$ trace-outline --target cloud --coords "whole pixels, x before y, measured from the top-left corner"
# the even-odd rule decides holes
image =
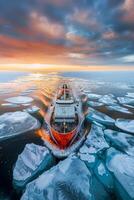
[[[11,37],[4,36],[0,36],[0,44],[1,60],[8,60],[12,58],[14,58],[17,62],[21,63],[21,62],[23,63],[27,61],[29,64],[29,62],[44,63],[52,63],[56,61],[54,60],[60,61],[60,58],[62,61],[62,56],[63,58],[65,53],[66,55],[67,49],[63,46],[54,44],[50,44],[44,41],[44,42],[34,41],[36,42],[11,38]]]
[[[57,39],[64,38],[65,34],[65,31],[64,26],[59,23],[54,22],[49,20],[46,16],[42,15],[41,14],[34,11],[30,13],[29,25],[34,32],[40,34],[44,35],[44,37],[55,39]]]
[[[78,9],[74,9],[73,13],[67,16],[67,21],[68,19],[69,23],[75,24],[79,24],[84,26],[88,28],[89,29],[96,30],[100,28],[100,24],[96,18],[96,17],[93,10],[77,8]]]
[[[106,40],[113,40],[118,38],[117,32],[116,34],[115,32],[110,30],[111,31],[108,31],[104,32],[102,38]]]
[[[134,54],[130,55],[129,55],[122,58],[123,62],[129,63],[134,62]]]
[[[66,35],[66,39],[76,45],[86,45],[86,44],[88,41],[88,39],[83,36],[80,35],[80,34],[73,32],[68,32]]]
[[[122,5],[122,9],[124,13],[122,17],[122,20],[127,23],[130,23],[134,25],[134,9],[133,11],[134,7],[134,1],[132,0],[125,0],[124,4]]]
[[[134,14],[133,10],[134,4],[133,0],[87,0],[83,1],[79,0],[76,1],[72,0],[25,0],[21,1],[15,0],[0,0],[0,62],[10,62],[15,61],[20,63],[25,61],[33,63],[65,63],[87,65],[93,65],[91,64],[119,65],[127,63],[134,66],[134,62],[131,56],[134,51]]]
[[[75,53],[70,53],[69,52],[68,57],[73,58],[75,58],[82,59],[86,57],[85,54]]]

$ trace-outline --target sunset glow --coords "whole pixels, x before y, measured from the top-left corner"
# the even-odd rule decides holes
[[[74,69],[83,70],[134,70],[134,28],[134,16],[133,12],[134,2],[133,0],[107,1],[90,1],[86,0],[82,1],[64,0],[46,0],[20,1],[0,0],[0,69],[26,69],[24,68],[47,70],[47,69],[70,70]]]

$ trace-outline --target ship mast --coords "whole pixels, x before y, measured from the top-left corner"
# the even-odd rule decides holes
[[[65,84],[64,87],[64,101],[66,98],[65,88]]]

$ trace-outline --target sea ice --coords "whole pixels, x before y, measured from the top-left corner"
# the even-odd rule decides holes
[[[132,93],[128,92],[126,96],[132,98],[134,98],[134,93]]]
[[[34,106],[30,107],[26,109],[24,109],[24,111],[30,113],[31,114],[36,113],[41,109],[37,106]]]
[[[87,153],[93,153],[93,154],[106,149],[110,147],[109,146],[104,137],[104,135],[103,131],[101,127],[97,126],[94,124],[93,123],[89,134],[88,135],[86,140],[85,143],[88,147],[88,149]],[[84,150],[80,149],[80,153],[81,152]]]
[[[106,171],[105,167],[103,163],[100,163],[98,166],[98,174],[101,176],[105,175]]]
[[[21,104],[31,103],[33,100],[33,98],[24,96],[18,96],[14,97],[11,97],[5,100],[6,101],[10,103]]]
[[[15,108],[20,106],[21,105],[10,103],[4,103],[2,104],[1,105],[1,106],[8,107],[10,107]]]
[[[113,148],[111,148],[107,150],[107,154],[106,165],[110,171],[114,173],[115,172],[119,172],[123,174],[123,173],[134,178],[134,157],[129,156],[126,154],[124,154],[117,150]]]
[[[82,161],[84,161],[89,170],[91,170],[92,173],[94,173],[102,185],[102,188],[104,185],[105,189],[106,189],[110,191],[113,189],[113,180],[111,175],[106,167],[104,163],[102,163],[99,159],[100,152],[105,152],[102,150],[105,150],[110,147],[109,146],[107,142],[105,141],[104,134],[102,128],[92,124],[91,130],[84,145],[81,147],[78,153],[78,155]]]
[[[91,99],[95,100],[100,99],[102,95],[91,93],[87,94],[88,98]]]
[[[68,157],[66,160],[62,161],[57,165],[44,173],[35,180],[27,185],[25,192],[22,197],[21,200],[33,200],[37,199],[40,200],[45,199],[50,200],[54,199],[55,200],[64,200],[62,199],[71,200],[75,199],[84,200],[92,200],[93,198],[91,191],[92,186],[91,175],[88,169],[85,164],[81,160],[76,157]]]
[[[128,109],[118,105],[113,105],[115,106],[107,106],[108,111],[109,110],[121,112],[122,113],[131,114],[133,113],[128,110]]]
[[[100,98],[99,101],[100,102],[106,105],[114,105],[118,102],[113,98],[115,97],[111,94],[107,95],[105,95]]]
[[[132,89],[132,85],[125,83],[119,82],[118,84],[116,81],[115,86],[117,88],[127,90]],[[112,82],[112,84],[113,84],[113,83]]]
[[[91,90],[82,89],[84,90],[81,91],[85,94],[87,94],[91,93]]]
[[[80,153],[79,151],[78,156],[86,165],[89,170],[92,170],[93,169],[95,165],[97,160],[97,156],[95,154],[87,153]]]
[[[92,107],[99,107],[105,105],[103,103],[99,102],[92,101],[88,101],[88,105]]]
[[[85,153],[89,153],[89,148],[84,144],[79,150],[80,153],[84,154]]]
[[[0,115],[0,140],[3,139],[1,140],[7,139],[14,136],[18,135],[25,132],[37,129],[41,126],[40,125],[39,121],[29,114],[25,112],[18,111],[16,112],[8,112],[4,114]]]
[[[123,104],[127,104],[134,105],[134,98],[124,97],[117,97],[117,98],[119,102],[119,103]]]
[[[134,109],[134,106],[125,104],[123,104],[124,106],[130,108]]]
[[[79,150],[78,155],[81,160],[84,161],[88,168],[91,169],[94,165],[96,161],[96,157],[94,153],[96,153],[96,150],[94,149],[92,149],[86,146],[88,145],[84,144]]]
[[[81,160],[83,161],[87,161],[89,163],[95,163],[95,156],[87,153],[83,153],[85,154],[79,154]]]
[[[104,125],[99,123],[95,121],[93,121],[93,125],[94,124],[97,126],[102,128],[103,131],[105,128],[105,126]]]
[[[106,139],[110,144],[110,145],[128,154],[129,155],[134,156],[134,136],[131,135],[126,133],[120,132],[113,130],[108,129],[104,130],[105,137]]]
[[[115,121],[115,125],[119,128],[124,131],[126,131],[130,133],[133,133],[134,135],[134,120],[130,119],[125,119],[119,118]]]
[[[114,125],[115,122],[116,121],[107,115],[96,110],[92,108],[89,108],[89,112],[87,116],[86,117],[87,120],[92,122],[95,121],[102,124],[107,125]]]
[[[23,189],[26,185],[27,183],[31,181],[35,178],[40,175],[40,173],[46,170],[47,170],[55,164],[55,160],[54,158],[48,149],[44,146],[42,146],[36,145],[32,143],[33,144],[27,144],[25,147],[25,148],[21,154],[19,155],[13,171],[13,183],[15,187],[15,188],[19,188]]]
[[[103,186],[104,184],[104,186],[107,191],[111,191],[113,192],[114,185],[113,178],[111,174],[105,165],[102,161],[103,160],[98,160],[98,161],[94,168],[93,167],[94,172],[98,179],[101,183]]]
[[[129,156],[118,151],[113,148],[111,148],[107,150],[107,154],[106,165],[111,172],[113,172],[114,176],[115,188],[117,196],[124,200],[133,200],[134,198],[134,157]]]

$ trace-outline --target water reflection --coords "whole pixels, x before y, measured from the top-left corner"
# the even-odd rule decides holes
[[[93,93],[103,96],[104,95],[112,94],[117,101],[117,97],[124,97],[129,91],[129,95],[134,92],[134,82],[132,78],[134,74],[132,73],[119,74],[115,77],[113,73],[110,75],[106,73],[93,73],[89,72],[83,73],[74,72],[61,74],[59,73],[15,73],[15,75],[6,72],[4,75],[4,73],[0,74],[0,115],[6,112],[15,111],[22,111],[27,108],[31,106],[36,106],[40,108],[39,113],[34,117],[38,118],[41,123],[43,123],[44,117],[48,114],[48,110],[56,94],[58,86],[61,82],[65,79],[71,83],[73,87],[77,88],[77,94],[83,94],[82,101],[85,102],[84,109],[85,114],[89,108],[86,102],[88,99],[86,94]],[[3,190],[6,190],[6,193],[10,192],[10,196],[12,200],[19,199],[19,196],[13,194],[14,192],[12,188],[12,171],[14,163],[15,163],[19,153],[24,149],[25,144],[33,142],[39,144],[43,144],[43,140],[47,141],[55,147],[55,145],[48,134],[44,134],[44,133],[41,129],[37,131],[2,143],[0,143],[0,185]],[[97,110],[107,114],[111,117],[115,119],[120,117],[125,118],[133,119],[134,115],[132,115],[125,113],[121,113],[117,111],[113,110],[109,110],[106,104],[95,108]],[[33,102],[29,104],[24,103],[16,104],[18,103],[11,104],[7,103],[5,99],[17,96],[24,96],[33,98]],[[134,107],[131,105],[121,105],[127,107],[130,112],[134,114]],[[97,102],[99,100],[92,100],[93,102]],[[91,106],[94,105],[93,103],[89,105]],[[5,79],[1,76],[6,77]]]

